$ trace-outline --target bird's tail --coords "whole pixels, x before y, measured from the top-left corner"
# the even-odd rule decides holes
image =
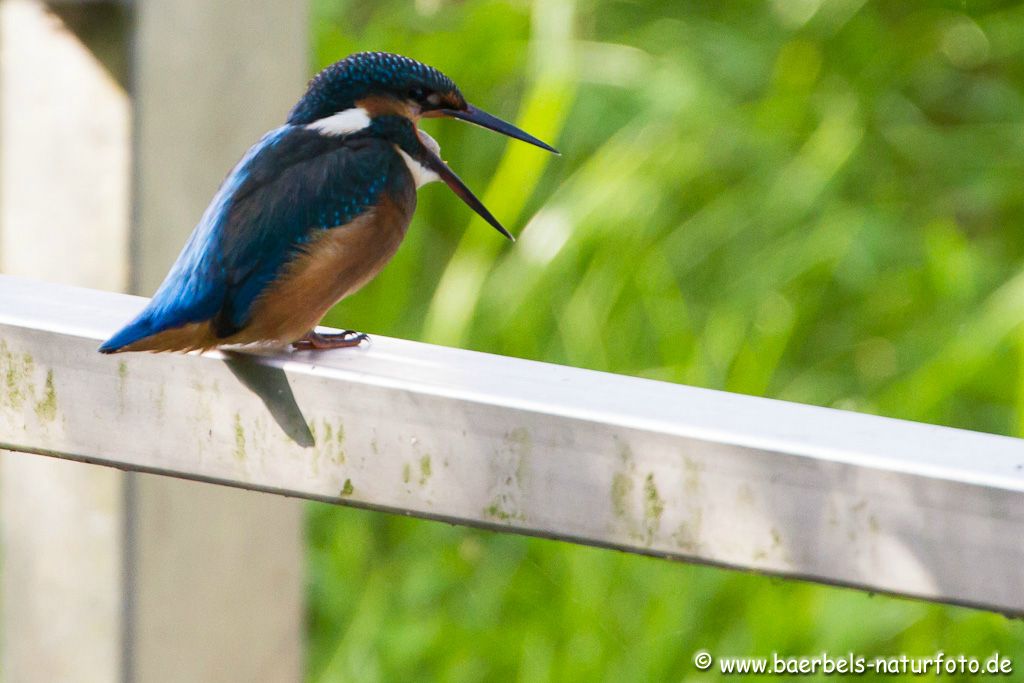
[[[122,351],[128,346],[154,334],[157,330],[152,318],[147,311],[143,311],[140,315],[126,325],[97,348],[100,353],[110,354]]]
[[[224,340],[217,337],[207,319],[192,320],[178,312],[172,316],[166,310],[147,308],[134,319],[101,345],[97,351],[106,354],[140,351],[157,352],[207,350],[220,346]]]

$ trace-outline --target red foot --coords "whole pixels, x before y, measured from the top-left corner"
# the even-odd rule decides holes
[[[314,331],[309,332],[302,338],[292,343],[292,347],[297,350],[326,350],[342,348],[349,348],[358,346],[364,341],[369,341],[368,335],[350,330],[346,330],[336,334],[321,334]]]

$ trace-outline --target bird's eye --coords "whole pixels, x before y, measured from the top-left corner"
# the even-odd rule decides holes
[[[427,93],[425,89],[421,87],[412,87],[408,92],[409,99],[420,102],[424,101],[427,97]]]

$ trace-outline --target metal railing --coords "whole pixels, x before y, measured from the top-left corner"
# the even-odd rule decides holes
[[[1024,611],[1024,440],[708,390],[379,337],[366,349],[318,353],[101,356],[96,344],[143,305],[141,298],[0,277],[0,377],[8,378],[0,400],[0,448],[522,533],[1012,613]]]

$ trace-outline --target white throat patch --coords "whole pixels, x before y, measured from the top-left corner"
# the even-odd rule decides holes
[[[305,128],[317,131],[322,135],[335,136],[341,136],[353,133],[364,129],[371,124],[371,120],[366,110],[360,107],[356,107],[339,112],[308,124]]]
[[[342,136],[354,133],[364,129],[370,125],[372,121],[367,111],[360,107],[354,107],[320,119],[306,125],[307,129],[316,131],[322,135],[333,136]],[[414,159],[395,144],[395,149],[399,153],[413,177],[417,189],[429,183],[441,180],[437,174]],[[437,142],[424,131],[418,130],[419,137],[425,146],[435,154],[440,155],[440,148]]]
[[[413,177],[417,189],[429,183],[441,180],[436,172],[424,166],[395,144],[396,150],[405,162],[409,170]],[[418,133],[424,145],[436,155],[440,155],[440,148],[437,142],[424,131],[418,129]]]

